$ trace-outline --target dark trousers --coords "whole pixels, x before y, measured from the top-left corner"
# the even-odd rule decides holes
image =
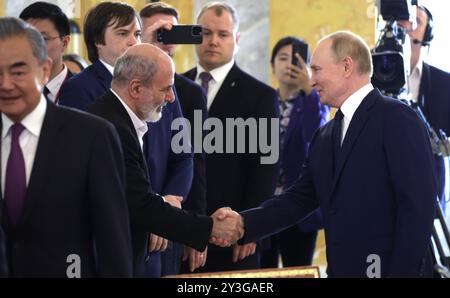
[[[182,244],[170,241],[169,242],[168,247],[165,251],[161,253],[161,276],[171,275],[175,275],[180,274],[181,261],[184,248]]]
[[[317,235],[317,231],[308,232],[304,232],[296,225],[295,225],[271,237],[271,245],[270,249],[264,250],[261,259],[261,268],[277,268],[279,256],[280,254],[283,263],[283,267],[300,266],[310,266],[312,263]]]
[[[235,263],[232,262],[232,248],[221,248],[213,245],[209,245],[207,259],[205,267],[202,267],[196,270],[195,273],[200,272],[216,272],[223,271],[242,270],[257,269],[261,268],[260,263],[260,255],[259,248],[257,248],[255,254]]]

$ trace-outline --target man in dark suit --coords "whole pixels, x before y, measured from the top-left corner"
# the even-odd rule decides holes
[[[72,74],[63,62],[63,55],[69,45],[70,39],[70,24],[68,18],[59,7],[53,4],[45,2],[35,2],[27,7],[20,13],[19,17],[35,27],[39,31],[41,32],[46,43],[48,55],[52,60],[52,67],[49,81],[44,88],[44,94],[48,99],[57,104],[59,101],[60,88],[65,81],[72,77]]]
[[[60,93],[60,104],[62,105],[84,110],[97,98],[102,95],[110,88],[115,61],[129,47],[141,41],[140,40],[141,28],[139,19],[134,10],[131,6],[125,3],[115,2],[102,2],[90,10],[85,19],[83,32],[89,59],[92,64],[63,84]]]
[[[92,113],[102,117],[114,124],[121,140],[125,160],[126,184],[126,194],[130,211],[131,229],[135,269],[135,276],[145,276],[145,263],[148,253],[148,232],[168,239],[177,241],[194,248],[199,251],[203,251],[208,243],[209,237],[223,234],[228,226],[238,228],[242,224],[236,216],[229,221],[221,221],[207,216],[192,214],[166,203],[164,197],[153,192],[143,151],[143,138],[148,128],[146,122],[157,122],[162,116],[162,111],[165,104],[174,100],[173,87],[174,66],[169,56],[154,46],[147,44],[140,44],[129,48],[117,61],[112,82],[112,89],[103,96],[95,101],[87,110]],[[225,235],[225,239],[230,243],[235,242],[240,232]]]
[[[272,88],[257,80],[240,69],[234,61],[234,55],[236,51],[240,36],[238,31],[239,23],[236,10],[228,4],[220,2],[214,2],[203,7],[196,21],[203,26],[203,43],[195,47],[199,61],[197,67],[189,71],[185,75],[204,87],[207,94],[208,117],[214,117],[225,123],[227,118],[235,119],[240,118],[245,120],[254,119],[258,122],[262,119],[278,118],[279,114],[276,92]],[[206,153],[207,190],[207,210],[208,214],[221,207],[228,206],[236,210],[241,210],[257,206],[265,199],[272,195],[275,188],[278,172],[276,164],[264,164],[260,162],[261,152],[251,153]],[[259,249],[256,249],[256,243],[251,243],[244,245],[235,245],[231,248],[210,247],[204,271],[215,271],[260,268]],[[237,143],[236,134],[234,138],[223,140],[224,148],[232,142]],[[230,134],[233,129],[225,130],[224,135]],[[251,138],[247,135],[246,141],[250,142]]]
[[[416,6],[417,27],[413,30],[412,25],[409,21],[398,21],[399,25],[406,28],[411,40],[411,47],[410,74],[408,78],[408,83],[409,89],[413,102],[417,103],[430,124],[436,132],[443,131],[448,137],[450,134],[450,74],[424,62],[422,48],[429,47],[433,38],[433,20],[431,12],[425,6]],[[443,209],[445,210],[446,195],[450,186],[445,185],[446,178],[449,174],[445,168],[445,162],[448,163],[448,157],[435,156],[436,162],[438,182],[438,188]]]
[[[5,235],[2,227],[0,224],[0,278],[7,277],[8,271],[7,261],[6,252],[6,244]],[[3,211],[3,202],[0,202],[0,222],[2,222],[3,214],[2,209]]]
[[[0,83],[1,178],[0,191],[3,202],[3,225],[7,238],[7,253],[11,277],[132,277],[132,257],[128,211],[124,193],[124,163],[118,137],[112,125],[99,118],[56,106],[40,93],[50,74],[51,61],[47,56],[44,40],[38,31],[21,20],[13,18],[2,18],[0,22]]]
[[[157,192],[165,195],[172,194],[178,194],[177,198],[182,202],[182,208],[200,214],[206,214],[206,192],[205,159],[203,152],[199,150],[193,154],[193,177],[184,174],[179,169],[177,176],[172,171],[180,168],[182,154],[172,154],[170,148],[171,136],[178,134],[177,130],[170,130],[172,120],[181,116],[175,115],[163,115],[162,119],[156,124],[165,125],[168,129],[170,138],[165,138],[167,145],[167,153],[163,152],[162,139],[153,133],[149,134],[148,148],[153,150],[146,155],[149,165],[154,164],[159,166],[149,167],[151,177],[159,178],[162,184],[152,178],[152,186]],[[147,4],[140,12],[143,25],[143,32],[142,41],[155,45],[172,57],[176,48],[175,44],[164,44],[156,40],[156,31],[161,28],[169,29],[178,24],[179,12],[172,6],[160,1]],[[181,105],[182,114],[189,122],[191,126],[191,136],[194,136],[194,115],[196,110],[201,112],[203,120],[207,118],[206,103],[206,96],[201,87],[181,75],[175,74],[175,83],[176,97],[175,102]],[[207,251],[199,252],[189,247],[184,247],[177,243],[169,243],[167,250],[161,253],[161,275],[172,275],[180,273],[182,259],[189,260],[189,270],[192,271],[206,262]],[[187,185],[192,180],[191,189],[183,189],[183,185]],[[168,153],[171,158],[177,161],[178,166],[173,166],[174,162],[167,158]],[[163,189],[158,185],[171,186],[172,190],[167,188]],[[150,131],[154,131],[154,127],[150,127]],[[176,177],[184,177],[183,181]],[[178,189],[174,188],[176,184]],[[167,175],[163,174],[167,171]]]
[[[319,129],[312,139],[308,156],[298,179],[291,188],[281,195],[265,202],[259,207],[241,213],[245,223],[244,242],[251,241],[278,231],[296,223],[319,207],[322,211],[327,245],[328,277],[411,277],[432,276],[430,244],[437,193],[436,189],[431,148],[425,128],[416,113],[409,107],[401,102],[381,95],[370,83],[372,66],[369,48],[361,38],[347,31],[332,33],[320,41],[312,58],[312,84],[319,94],[322,102],[339,109],[334,119]]]

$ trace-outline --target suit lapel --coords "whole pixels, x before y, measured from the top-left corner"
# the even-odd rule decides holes
[[[425,115],[429,115],[429,110],[428,101],[424,100],[430,98],[430,90],[428,90],[429,85],[430,87],[430,66],[424,62],[423,61],[422,72],[422,76],[420,80],[419,92],[419,96],[417,100],[419,103],[420,107],[425,114]]]
[[[370,116],[370,109],[376,101],[377,96],[381,96],[380,95],[379,91],[375,89],[370,92],[364,99],[360,105],[355,112],[349,126],[344,139],[339,157],[338,164],[333,178],[333,182],[332,193],[336,186],[345,164],[350,154],[355,143],[362,131]],[[331,148],[333,148],[332,136],[330,135]]]
[[[131,133],[134,144],[134,147],[136,147],[139,153],[139,160],[144,168],[147,180],[149,178],[149,173],[148,168],[144,154],[141,149],[141,147],[136,130],[135,129],[132,121],[128,113],[125,108],[119,100],[109,89],[105,95],[106,101],[120,118],[121,124],[126,127],[129,133]]]
[[[27,189],[24,206],[23,214],[17,225],[17,232],[25,225],[26,221],[36,204],[42,196],[48,180],[47,178],[51,173],[52,157],[57,154],[58,135],[60,128],[56,113],[57,113],[56,108],[53,103],[47,100],[47,109],[46,113],[40,134],[33,165]]]
[[[93,68],[100,82],[104,89],[105,90],[109,90],[111,87],[112,76],[108,69],[104,66],[100,60],[96,60],[93,64]]]
[[[235,63],[227,75],[225,79],[215,97],[211,105],[209,110],[212,115],[216,112],[220,113],[220,111],[224,111],[229,110],[225,107],[229,107],[229,100],[234,99],[233,95],[232,95],[234,91],[238,84],[238,79],[240,71],[241,71]]]

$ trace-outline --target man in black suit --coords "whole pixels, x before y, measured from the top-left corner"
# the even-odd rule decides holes
[[[161,28],[169,30],[178,23],[179,14],[175,7],[160,1],[147,4],[140,12],[143,25],[143,32],[142,41],[155,45],[172,57],[176,48],[175,44],[165,44],[156,40],[156,31]],[[187,246],[181,246],[177,243],[171,243],[165,251],[161,253],[161,271],[162,275],[169,275],[178,274],[182,268],[183,271],[192,271],[205,264],[207,257],[207,249],[203,252],[199,252]],[[195,111],[202,114],[203,121],[207,118],[206,101],[206,96],[202,88],[182,75],[175,74],[175,88],[182,111],[184,117],[189,121],[191,128],[191,145],[194,134],[194,119]],[[182,208],[200,214],[206,214],[206,191],[205,156],[201,149],[193,153],[193,176],[191,188],[186,198],[182,198]],[[181,259],[189,261],[189,266],[181,266]],[[159,146],[158,142],[154,142],[148,146]],[[162,158],[159,155],[155,158]],[[165,181],[166,184],[171,181]]]
[[[7,277],[8,270],[6,254],[5,235],[2,227],[0,224],[0,277]],[[3,215],[2,208],[3,202],[0,202],[0,222],[2,222],[2,213]]]
[[[327,247],[328,277],[432,277],[431,238],[437,194],[430,142],[424,126],[416,113],[408,106],[398,100],[382,96],[370,83],[372,68],[370,50],[362,38],[348,31],[341,31],[326,36],[318,44],[311,61],[312,76],[311,81],[323,103],[339,109],[334,119],[317,130],[311,141],[309,152],[299,177],[292,187],[279,196],[265,202],[259,207],[241,212],[245,223],[244,243],[275,233],[298,222],[320,207],[323,215]]]
[[[201,251],[205,249],[210,236],[216,237],[221,235],[229,243],[234,243],[242,231],[238,228],[243,224],[238,219],[237,214],[228,221],[223,221],[216,219],[214,213],[211,218],[207,216],[192,214],[186,211],[173,207],[161,196],[152,191],[148,170],[143,153],[143,137],[147,131],[147,122],[156,122],[161,118],[164,105],[174,100],[173,88],[174,66],[169,56],[159,49],[149,44],[140,44],[131,47],[117,60],[112,81],[111,89],[89,107],[88,111],[104,118],[114,124],[121,140],[125,160],[126,184],[126,193],[130,214],[135,276],[143,276],[148,253],[148,240],[149,232],[168,239],[177,241]],[[222,231],[227,231],[230,226],[237,228],[241,232],[223,234]]]
[[[423,51],[424,47],[429,47],[433,39],[433,20],[431,12],[425,6],[416,6],[417,27],[414,30],[410,21],[398,21],[400,26],[406,28],[411,40],[411,47],[410,74],[408,78],[408,85],[412,100],[418,105],[433,128],[436,132],[443,131],[448,136],[450,136],[450,74],[431,65],[423,61]],[[450,186],[445,185],[446,178],[449,174],[445,168],[445,163],[448,163],[448,157],[435,156],[438,175],[438,188],[443,209],[445,210],[446,195]]]
[[[238,31],[239,23],[236,10],[228,4],[220,2],[214,2],[203,7],[196,21],[203,26],[203,43],[196,46],[196,50],[199,62],[197,67],[184,74],[204,87],[207,94],[207,104],[209,117],[217,118],[225,124],[227,118],[235,119],[240,118],[246,120],[255,119],[258,124],[260,119],[279,118],[276,92],[272,88],[257,80],[240,69],[234,61],[234,55],[237,49],[240,35]],[[262,152],[255,153],[206,153],[207,193],[207,210],[208,214],[223,206],[229,206],[234,210],[241,210],[257,206],[264,200],[273,194],[278,173],[276,163],[268,164],[261,164],[260,159]],[[209,247],[208,258],[204,271],[217,271],[239,269],[260,268],[259,253],[254,242],[246,245],[235,245],[231,248]],[[238,138],[223,140],[224,147],[232,141],[235,145]],[[248,147],[251,136],[247,135],[246,142]],[[224,135],[230,134],[232,129],[225,130]],[[267,134],[271,131],[269,126]],[[278,156],[278,145],[276,151]]]
[[[0,191],[3,201],[3,225],[7,238],[7,253],[11,277],[132,277],[132,257],[128,211],[124,193],[124,163],[118,137],[112,125],[99,118],[56,106],[40,93],[50,74],[52,60],[48,58],[44,40],[38,31],[23,21],[15,18],[2,18],[0,22],[0,82],[1,180]]]
[[[47,2],[35,2],[24,9],[19,16],[19,17],[35,27],[39,31],[41,32],[46,43],[48,55],[52,60],[52,67],[49,80],[44,89],[44,94],[48,99],[57,104],[59,101],[59,91],[63,83],[67,80],[72,77],[72,74],[63,62],[63,55],[68,47],[70,40],[70,24],[68,18],[58,6]]]

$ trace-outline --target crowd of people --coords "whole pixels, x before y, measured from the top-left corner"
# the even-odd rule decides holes
[[[187,72],[177,75],[172,59],[177,45],[160,43],[155,36],[159,29],[171,30],[179,21],[179,10],[163,2],[150,2],[140,12],[124,2],[102,2],[89,10],[82,25],[90,66],[78,55],[64,55],[70,42],[70,21],[58,6],[47,2],[36,2],[23,9],[18,18],[0,17],[0,129],[1,133],[0,272],[3,277],[157,277],[192,272],[210,272],[278,267],[280,256],[283,266],[306,266],[312,264],[318,229],[325,231],[329,277],[368,277],[368,256],[377,255],[382,263],[373,275],[380,277],[428,277],[433,275],[431,236],[437,197],[445,201],[443,161],[432,154],[428,133],[416,113],[402,102],[385,96],[371,84],[372,64],[370,49],[362,38],[349,31],[338,31],[322,37],[310,60],[292,51],[295,46],[308,44],[298,37],[285,36],[275,44],[269,62],[278,86],[276,90],[241,69],[235,59],[240,39],[238,11],[227,2],[211,2],[202,7],[197,16],[197,23],[203,27],[203,42],[195,46],[198,62]],[[420,50],[432,40],[431,14],[426,8],[417,6],[417,29],[405,21],[401,23],[413,40],[410,83],[413,98],[422,108],[432,127],[450,133],[450,92],[444,90],[450,83],[449,74],[423,62]],[[173,150],[173,142],[185,129],[224,150],[209,152],[194,150],[193,139],[185,146],[193,148],[188,152]],[[268,154],[263,148],[251,150],[254,138],[276,143],[279,150],[278,163],[262,163],[260,159]],[[223,136],[194,133],[194,128],[224,124],[230,119],[241,119],[245,128],[224,126]],[[172,123],[181,117],[188,121],[175,129]],[[337,109],[335,117],[329,121],[330,108]],[[258,133],[252,136],[252,124]]]

